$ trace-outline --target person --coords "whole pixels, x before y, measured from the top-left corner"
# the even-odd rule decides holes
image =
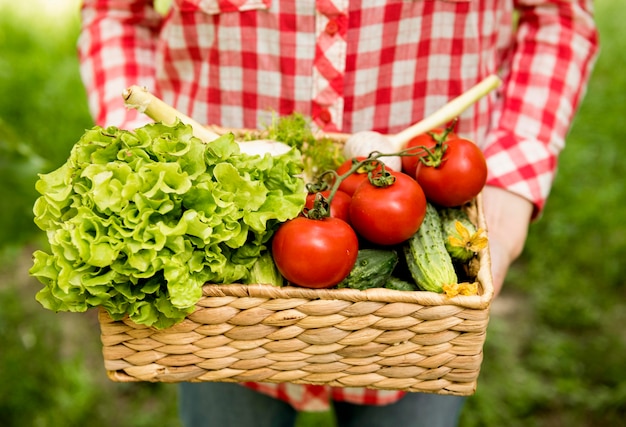
[[[132,85],[144,86],[169,104],[202,123],[238,128],[261,128],[275,112],[283,116],[295,111],[311,118],[321,130],[353,133],[364,129],[392,134],[410,126],[492,73],[501,75],[503,85],[460,115],[456,132],[478,143],[485,155],[490,173],[482,196],[489,233],[493,279],[496,295],[500,290],[510,265],[522,252],[530,223],[541,215],[556,171],[557,160],[589,79],[599,44],[590,0],[175,0],[164,14],[155,9],[152,0],[84,0],[78,50],[81,72],[94,120],[98,125],[134,128],[151,121],[134,110],[125,109],[120,92]],[[296,411],[326,410],[332,402],[341,426],[456,426],[464,397],[288,384],[243,383],[201,383],[181,385],[180,408],[184,426],[293,426]]]

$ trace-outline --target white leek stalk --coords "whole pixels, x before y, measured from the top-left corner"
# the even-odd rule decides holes
[[[344,148],[344,155],[349,158],[360,156],[366,157],[373,151],[384,153],[396,153],[402,151],[411,139],[423,133],[430,131],[439,126],[446,124],[457,117],[468,108],[501,84],[500,78],[494,74],[486,78],[433,113],[415,124],[396,134],[373,136],[371,131],[357,132],[347,139]],[[381,157],[381,161],[398,163],[399,159],[394,161],[392,157]]]

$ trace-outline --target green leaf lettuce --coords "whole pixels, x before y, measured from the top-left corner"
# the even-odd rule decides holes
[[[34,204],[35,224],[47,233],[50,251],[36,251],[30,273],[45,286],[37,293],[37,299],[45,308],[56,311],[83,311],[96,306],[104,307],[114,319],[128,316],[137,323],[163,328],[177,323],[193,310],[205,283],[228,283],[245,281],[256,262],[267,250],[267,243],[280,223],[298,215],[304,204],[305,195],[300,152],[296,148],[280,156],[252,156],[241,153],[232,135],[226,135],[207,145],[192,136],[191,128],[180,123],[171,126],[155,123],[132,131],[95,127],[87,131],[75,145],[66,163],[51,173],[40,175],[36,188],[40,195]]]

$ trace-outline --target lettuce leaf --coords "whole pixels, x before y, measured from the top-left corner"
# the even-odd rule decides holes
[[[164,329],[182,320],[202,297],[202,287],[206,282],[219,283],[245,282],[258,259],[267,252],[267,243],[280,223],[299,215],[305,200],[304,181],[298,177],[302,172],[302,158],[297,148],[279,156],[253,156],[241,153],[232,135],[226,135],[207,145],[192,136],[191,128],[180,123],[170,126],[154,123],[131,132],[113,127],[89,129],[74,146],[66,163],[53,172],[40,175],[35,187],[41,196],[34,203],[35,224],[48,234],[49,251],[35,251],[30,273],[44,285],[35,298],[46,308],[55,311],[83,311],[96,306],[104,307],[115,320],[128,316],[137,323]]]

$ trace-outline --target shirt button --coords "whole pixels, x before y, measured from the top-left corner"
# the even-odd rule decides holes
[[[339,28],[337,21],[333,19],[330,19],[326,25],[325,30],[326,33],[332,36],[338,32]]]
[[[332,118],[331,114],[329,110],[325,108],[323,108],[319,113],[318,119],[319,118],[323,123],[327,123],[331,122]]]

